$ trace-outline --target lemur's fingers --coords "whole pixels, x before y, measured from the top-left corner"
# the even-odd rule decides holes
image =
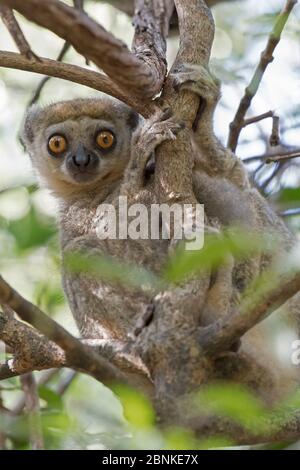
[[[153,151],[163,142],[169,140],[175,140],[178,134],[186,125],[182,122],[177,122],[169,118],[168,120],[153,123],[150,130],[149,141],[148,141]]]
[[[198,65],[184,65],[181,70],[171,74],[173,85],[176,90],[188,90],[193,92],[200,96],[208,103],[214,104],[219,100],[220,96],[220,84],[219,80],[210,73],[207,69],[202,66]]]
[[[131,157],[125,175],[123,188],[125,192],[129,191],[128,187],[134,188],[143,187],[146,167],[149,160],[159,145],[165,141],[170,140],[175,140],[177,135],[185,126],[183,122],[175,120],[172,116],[172,110],[169,108],[160,111],[144,122],[143,126],[137,130],[133,138]]]
[[[177,135],[185,126],[183,122],[177,121],[172,118],[170,108],[155,115],[147,121],[141,130],[139,130],[134,143],[137,163],[141,166],[145,166],[149,158],[160,144],[168,140],[175,140]]]

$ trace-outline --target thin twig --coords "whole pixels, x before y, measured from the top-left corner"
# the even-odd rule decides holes
[[[39,387],[47,384],[59,371],[58,369],[52,369],[45,371],[42,376],[38,379],[37,385],[38,389]],[[23,395],[11,410],[14,415],[18,415],[23,411],[25,404],[25,395]]]
[[[21,54],[5,51],[0,51],[0,66],[33,72],[66,80],[83,85],[88,87],[115,97],[126,103],[145,116],[150,112],[151,105],[147,105],[141,100],[135,100],[128,94],[122,91],[119,87],[114,84],[112,80],[103,74],[75,65],[67,64],[44,58],[39,61],[31,61]]]
[[[27,108],[31,106],[36,103],[39,99],[42,91],[45,86],[47,83],[51,78],[51,76],[45,76],[40,82],[37,87],[34,93],[27,106]],[[56,62],[61,62],[64,58],[70,48],[70,44],[66,42],[65,42],[60,52],[57,57]]]
[[[269,111],[267,112],[251,118],[245,119],[242,124],[242,127],[246,127],[251,124],[259,122],[268,118],[273,118],[274,114],[274,111]]]
[[[300,153],[298,152],[290,152],[290,153],[283,155],[270,156],[265,159],[266,163],[271,163],[282,162],[294,159],[300,157]]]
[[[44,443],[41,420],[40,411],[39,396],[36,382],[33,373],[29,373],[21,376],[20,378],[21,386],[23,390],[25,398],[25,410],[28,417],[29,431],[29,438],[32,451],[33,450],[42,450],[44,447]]]
[[[51,76],[46,76],[41,80],[27,106],[27,108],[31,106],[36,103],[39,99],[42,91],[45,86],[47,83],[51,78]],[[68,42],[65,42],[62,47],[56,59],[57,62],[62,62],[65,57],[71,46]],[[83,12],[84,2],[83,0],[73,0],[74,7]],[[86,65],[89,65],[89,62],[86,58]]]
[[[64,394],[73,382],[77,375],[77,372],[71,370],[70,372],[69,370],[65,377],[62,377],[56,388],[56,393],[61,396]]]
[[[114,80],[114,82],[126,92],[131,93],[140,99],[151,100],[160,92],[165,78],[151,62],[147,63],[141,60],[129,50],[125,43],[118,39],[86,14],[58,0],[50,0],[46,1],[34,0],[0,0],[0,4],[9,6],[40,26],[48,29],[67,41],[81,54],[93,62],[110,77]]]
[[[279,212],[279,215],[282,217],[289,217],[296,216],[300,215],[300,208],[294,208],[281,212]]]
[[[120,372],[87,346],[83,344],[66,330],[43,312],[36,306],[30,303],[19,294],[0,276],[0,302],[11,307],[20,317],[24,321],[30,324],[49,339],[62,348],[66,355],[67,360],[76,368],[85,370],[93,375],[98,375],[99,379],[108,382],[118,378],[122,381],[122,373]]]
[[[275,115],[273,116],[272,131],[269,141],[269,142],[272,147],[276,147],[276,146],[280,145],[280,128],[279,130],[280,121],[279,116]]]
[[[0,14],[4,23],[12,37],[15,43],[21,54],[25,55],[29,60],[39,60],[38,56],[33,52],[18,22],[17,21],[11,8],[8,7],[1,4],[0,9]]]
[[[297,2],[297,0],[287,0],[285,5],[277,19],[268,40],[266,47],[262,53],[260,60],[250,83],[246,89],[235,116],[234,119],[230,125],[230,131],[227,145],[234,153],[236,150],[240,134],[243,127],[245,116],[251,105],[252,101],[258,90],[265,72],[268,66],[273,60],[273,54],[280,41],[282,33],[290,14]]]
[[[300,272],[293,275],[277,275],[273,272],[265,272],[247,291],[239,306],[238,311],[222,319],[207,327],[199,329],[199,341],[202,348],[210,354],[214,355],[221,351],[228,350],[248,331],[278,308],[300,291]]]
[[[279,150],[276,152],[265,153],[265,154],[249,157],[243,159],[243,163],[247,164],[252,163],[258,161],[264,162],[264,163],[276,161],[274,158],[280,157],[279,159],[283,159],[282,157],[287,157],[291,155],[298,154],[300,154],[300,148],[296,148],[296,149],[283,150]]]
[[[269,176],[266,179],[260,186],[260,189],[263,191],[264,195],[267,188],[274,178],[280,173],[282,169],[282,165],[279,163],[277,163],[273,169],[273,170]]]

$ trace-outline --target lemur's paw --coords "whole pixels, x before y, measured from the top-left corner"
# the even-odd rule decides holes
[[[186,90],[191,91],[195,93],[205,100],[206,103],[213,105],[217,103],[220,97],[220,81],[208,71],[205,67],[198,65],[184,65],[181,70],[171,74],[173,85],[176,90]]]
[[[166,141],[175,140],[179,132],[184,129],[185,125],[183,122],[177,121],[172,117],[172,112],[170,108],[162,111],[161,110],[145,121],[143,125],[137,132],[133,140],[133,148],[136,154],[139,164],[146,164],[150,157],[159,145]]]
[[[184,127],[184,123],[176,121],[172,116],[172,112],[170,108],[159,112],[145,122],[140,135],[140,140],[142,140],[144,145],[146,144],[151,151],[151,154],[162,142],[170,140],[175,140],[177,135]]]

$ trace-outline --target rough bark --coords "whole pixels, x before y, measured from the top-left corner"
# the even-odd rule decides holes
[[[112,6],[125,13],[131,17],[134,13],[134,0],[94,0],[102,3],[106,3]],[[171,19],[171,31],[173,31],[178,34],[178,18],[177,13],[175,10],[174,12]],[[236,0],[207,0],[206,4],[210,7],[212,7],[220,3],[226,2],[238,1]]]
[[[70,43],[80,53],[93,62],[125,90],[129,90],[136,95],[143,98],[152,98],[160,91],[164,78],[161,69],[152,64],[151,60],[146,62],[141,60],[129,51],[126,45],[85,14],[57,0],[29,0],[25,2],[21,0],[5,0],[3,4],[16,9],[28,19],[35,22],[41,26],[49,29]],[[166,32],[165,27],[161,33]]]

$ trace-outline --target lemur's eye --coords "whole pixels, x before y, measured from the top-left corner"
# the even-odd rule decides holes
[[[111,148],[114,144],[115,142],[115,138],[114,134],[110,131],[106,130],[101,130],[103,131],[98,132],[96,136],[96,142],[98,146],[102,149],[106,150]]]
[[[61,135],[57,134],[58,135],[54,135],[49,139],[48,144],[48,148],[50,152],[51,153],[55,155],[59,155],[63,153],[67,148],[67,141],[65,137]]]

